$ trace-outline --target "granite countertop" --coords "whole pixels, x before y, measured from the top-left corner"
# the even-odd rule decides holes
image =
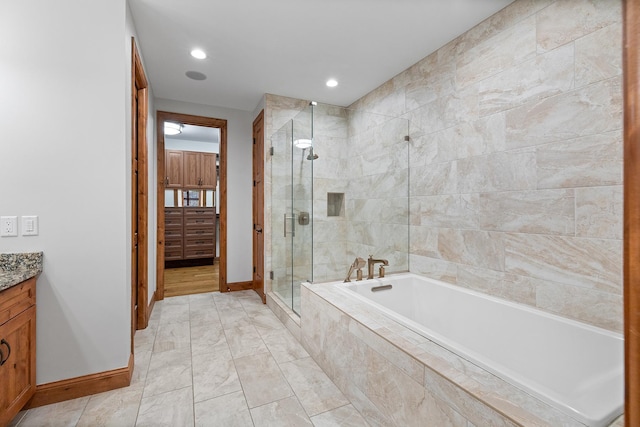
[[[42,272],[43,262],[43,252],[32,252],[28,253],[0,253],[0,291],[7,289],[37,275]]]

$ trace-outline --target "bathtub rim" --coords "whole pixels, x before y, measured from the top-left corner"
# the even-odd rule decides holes
[[[448,382],[459,390],[517,425],[548,425],[585,426],[578,420],[537,397],[526,392],[483,368],[478,366],[432,340],[424,337],[386,316],[375,308],[371,308],[371,302],[365,302],[340,289],[335,285],[345,285],[341,280],[330,282],[302,283],[304,288],[341,312],[351,321],[355,322],[370,333],[382,339],[388,345],[403,353],[425,369]],[[442,281],[415,273],[401,272],[384,279],[396,277],[400,275],[410,275],[429,280]],[[608,332],[614,332],[558,316],[569,321]],[[388,358],[389,362],[410,375],[400,364],[392,358]],[[458,286],[447,284],[458,289],[467,290],[486,297],[486,294]],[[623,418],[624,414],[610,422],[610,426],[616,425]],[[458,407],[458,411],[465,417],[464,408]],[[523,304],[514,303],[520,308]],[[377,282],[378,278],[369,280]],[[500,302],[505,300],[497,298]],[[405,330],[399,332],[398,328]],[[423,381],[423,387],[427,387]]]

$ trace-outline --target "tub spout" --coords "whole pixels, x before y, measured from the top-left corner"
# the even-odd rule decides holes
[[[348,271],[348,273],[344,281],[345,283],[351,281],[350,278],[354,270],[357,269],[358,271],[357,277],[357,281],[362,279],[362,273],[360,269],[365,265],[365,260],[359,257],[357,257],[351,265]]]
[[[384,266],[388,266],[389,265],[388,260],[384,259],[374,259],[372,255],[370,255],[368,259],[368,279],[373,279],[374,277],[374,266],[376,263],[380,263]],[[381,270],[381,277],[384,277],[384,270]]]

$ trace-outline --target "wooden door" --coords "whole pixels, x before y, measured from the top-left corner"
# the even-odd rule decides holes
[[[625,0],[623,11],[623,39],[624,113],[624,281],[625,366],[625,427],[640,426],[640,251],[640,84],[640,3],[636,0]]]
[[[166,188],[174,188],[179,189],[183,187],[183,152],[178,150],[166,150],[165,159],[166,164],[165,169],[166,176],[165,183]]]
[[[200,153],[201,159],[201,172],[202,186],[203,188],[214,189],[216,188],[217,181],[216,168],[217,154],[213,153]]]
[[[264,291],[264,188],[264,129],[263,125],[264,121],[264,111],[261,111],[253,124],[253,224],[253,289],[261,296],[263,303],[266,303],[266,297]]]
[[[183,166],[184,188],[198,188],[201,184],[201,158],[200,153],[195,152],[191,152],[185,151],[183,154]]]

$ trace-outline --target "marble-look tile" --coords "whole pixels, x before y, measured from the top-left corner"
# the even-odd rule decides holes
[[[505,261],[505,271],[512,273],[587,288],[599,290],[615,294],[620,294],[622,289],[622,270],[620,260],[622,256],[622,246],[621,241],[558,236],[530,235],[506,233],[504,237]]]
[[[449,137],[455,142],[456,158],[464,158],[495,153],[505,150],[505,113],[497,113],[479,119],[474,121],[468,121],[458,124],[456,127],[445,130],[444,132],[452,131],[454,133]]]
[[[564,0],[555,2],[537,14],[537,52],[543,52],[572,41],[609,25],[621,22],[622,17],[621,0]]]
[[[622,186],[613,186],[611,187],[594,187],[580,188],[576,189],[576,236],[591,237],[622,240],[623,234],[623,190]]]
[[[622,125],[622,95],[621,80],[618,76],[582,88],[547,98],[540,101],[532,101],[522,106],[509,110],[506,114],[506,142],[507,148],[515,148],[539,145],[549,142],[566,140],[621,129]]]
[[[425,226],[411,226],[409,230],[410,244],[409,250],[410,254],[434,258],[439,258],[438,247],[438,230],[439,229]]]
[[[575,203],[574,190],[544,190],[517,192],[480,193],[479,208],[480,227],[485,230],[505,231],[527,233],[573,235],[575,231]]]
[[[368,427],[369,425],[358,411],[350,404],[317,415],[310,418],[314,426],[315,427],[334,427],[338,426],[343,427]]]
[[[470,289],[488,294],[497,297],[532,306],[536,306],[536,293],[537,285],[541,281],[528,277],[493,270],[462,265],[459,265],[457,269],[457,280],[456,284]]]
[[[438,234],[438,253],[440,258],[447,261],[465,265],[478,266],[500,271],[504,271],[505,256],[504,255],[504,247],[501,233],[472,230],[462,230],[441,228]]]
[[[180,348],[182,349],[173,350],[157,353],[153,353],[151,359],[144,390],[144,398],[187,387],[192,385],[191,354],[189,348]]]
[[[459,86],[463,87],[480,81],[501,71],[534,57],[536,53],[536,18],[532,16],[521,21],[516,25],[510,27],[468,50],[460,53],[456,66],[456,81]]]
[[[192,325],[196,325],[201,324],[208,325],[212,327],[221,327],[221,321],[217,311],[216,307],[213,303],[212,299],[210,303],[202,304],[199,301],[195,306],[192,302],[190,305],[190,321]]]
[[[457,161],[457,171],[458,175],[457,182],[458,186],[457,190],[461,193],[469,193],[502,191],[525,190],[535,189],[537,180],[536,171],[536,156],[534,150],[498,152],[494,154],[461,159]]]
[[[478,83],[479,95],[479,106],[481,115],[487,115],[506,110],[533,100],[537,100],[573,89],[574,85],[574,47],[572,43],[533,58],[486,79]]]
[[[374,350],[383,356],[415,381],[422,385],[424,378],[424,365],[409,355],[405,350],[412,348],[414,344],[399,337],[392,342],[384,338],[380,335],[380,331],[385,330],[384,328],[377,328],[374,330],[359,321],[353,321],[349,323],[349,332],[355,337],[361,340]]]
[[[301,405],[295,397],[290,397],[285,399],[280,400],[251,409],[251,413],[255,427],[284,427],[313,426]]]
[[[610,132],[541,145],[536,148],[537,187],[542,188],[583,187],[622,184],[623,174],[622,131]]]
[[[19,426],[24,427],[72,427],[76,426],[90,398],[85,397],[35,408],[28,410],[20,422]]]
[[[418,225],[432,227],[478,229],[477,205],[479,200],[477,194],[457,195],[417,196],[410,199],[410,210],[411,214],[410,221],[411,225]]]
[[[138,427],[169,427],[182,426],[186,427],[194,425],[192,390],[190,386],[180,389],[149,397],[144,397],[141,402],[136,425]]]
[[[432,278],[455,284],[457,280],[457,264],[446,261],[423,256],[410,254],[410,259],[411,271],[417,274],[420,274]]]
[[[581,38],[575,41],[575,49],[576,87],[584,86],[600,80],[607,79],[622,74],[622,24],[615,23]]]
[[[212,399],[200,402],[196,402],[194,406],[195,414],[195,426],[202,427],[218,426],[231,427],[240,427],[253,426],[251,415],[242,391],[231,393]]]
[[[293,392],[283,376],[275,360],[268,354],[258,354],[235,359],[235,366],[243,388],[248,405],[251,408],[273,402],[286,397],[292,396]]]
[[[160,325],[163,325],[171,323],[183,323],[189,321],[189,312],[188,299],[178,300],[179,297],[166,298],[165,301],[174,300],[174,303],[165,303],[162,308],[160,319]]]
[[[456,192],[457,184],[456,162],[445,162],[441,163],[432,163],[423,167],[416,167],[411,169],[411,195],[425,196],[426,195],[451,194]],[[386,207],[386,203],[382,205],[378,199],[371,202]]]
[[[262,335],[268,334],[270,332],[275,331],[284,330],[284,326],[280,320],[272,313],[268,311],[261,310],[260,312],[255,313],[251,315],[251,322],[258,332]]]
[[[134,341],[134,354],[142,353],[153,350],[153,348],[156,336],[159,326],[159,322],[150,323],[147,328],[140,330],[135,330]]]
[[[78,422],[77,427],[105,426],[122,427],[135,425],[139,407],[143,392],[143,386],[140,384],[136,386],[117,389],[91,396]]]
[[[304,358],[310,356],[307,352],[288,330],[284,329],[280,329],[261,334],[263,340],[276,362],[281,363],[287,362]]]
[[[205,323],[206,324],[191,323],[191,352],[193,356],[205,353],[216,353],[225,352],[230,355],[229,349],[224,331],[220,324],[209,325]]]
[[[194,402],[198,402],[206,400],[230,393],[242,390],[234,364],[227,350],[227,354],[213,353],[194,355],[192,359],[193,371],[193,388]]]
[[[153,347],[153,352],[155,353],[184,348],[188,348],[190,345],[190,322],[163,323],[160,324]]]
[[[284,375],[307,414],[311,416],[348,404],[349,402],[331,380],[327,376],[311,357],[279,364]]]
[[[536,296],[538,308],[556,314],[617,332],[622,333],[623,323],[623,301],[621,295],[585,289],[580,287],[553,283],[547,283],[537,285]]]
[[[130,385],[144,384],[146,380],[147,375],[150,364],[152,353],[152,351],[147,351],[145,352],[136,352],[134,359],[134,366]]]
[[[233,357],[235,359],[251,355],[262,353],[268,353],[268,350],[256,329],[253,325],[235,327],[225,330],[225,334]]]
[[[453,411],[477,425],[483,426],[510,427],[514,427],[518,425],[501,414],[471,397],[463,390],[457,387],[430,369],[425,369],[425,380],[426,388],[430,394],[436,397],[446,405]],[[466,423],[466,419],[462,422]]]

